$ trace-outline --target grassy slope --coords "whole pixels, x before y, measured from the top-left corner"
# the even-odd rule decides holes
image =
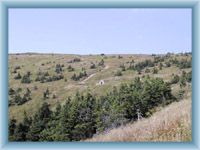
[[[105,64],[108,67],[104,68],[90,69],[90,62],[98,63],[103,57],[99,55],[95,55],[91,56],[87,55],[83,56],[73,55],[37,55],[33,54],[31,55],[25,54],[27,55],[9,55],[9,86],[15,89],[20,87],[25,91],[27,86],[31,91],[32,100],[31,100],[24,104],[19,106],[13,106],[9,107],[9,118],[16,118],[19,122],[23,117],[23,112],[26,111],[28,115],[32,115],[36,112],[38,108],[43,102],[43,93],[48,87],[51,93],[50,97],[47,101],[51,106],[52,109],[54,109],[57,102],[64,102],[69,95],[74,95],[76,91],[87,91],[89,88],[92,93],[98,95],[104,95],[107,91],[111,90],[113,86],[117,86],[123,82],[129,82],[133,80],[136,76],[147,75],[143,71],[142,74],[138,75],[137,72],[128,70],[123,72],[123,76],[119,77],[114,76],[115,72],[119,69],[120,64],[124,63],[127,67],[129,64],[125,63],[134,59],[136,63],[143,60],[148,59],[153,59],[153,57],[149,55],[121,55],[124,57],[122,59],[118,59],[116,54],[116,57],[111,56],[107,56],[107,58],[104,58]],[[33,82],[30,84],[21,84],[20,80],[14,80],[14,77],[16,74],[11,73],[17,65],[21,66],[21,69],[17,71],[23,76],[28,70],[32,72],[31,79],[34,81],[36,77],[36,74],[39,70],[44,71],[48,71],[51,76],[55,74],[55,66],[60,63],[65,65],[65,71],[63,72],[64,76],[68,81],[61,80],[47,83]],[[68,72],[67,69],[68,65],[72,65],[75,69],[75,73],[79,73],[82,67],[84,67],[89,75],[96,74],[88,80],[83,84],[80,84],[81,81],[74,81],[70,79],[74,72]],[[181,70],[174,66],[173,66],[169,68],[162,67],[164,68],[156,74],[148,73],[151,77],[162,77],[166,81],[170,81],[172,73],[177,74],[181,74]],[[79,62],[70,64],[66,63],[76,57],[81,57],[81,62]],[[105,82],[103,86],[96,85],[102,78]],[[179,89],[179,85],[175,85],[173,91],[174,92]],[[54,92],[57,96],[56,100],[52,98]],[[38,90],[34,90],[34,86],[38,86]],[[178,59],[182,59],[182,56],[179,56]],[[192,69],[186,69],[187,72]],[[40,65],[44,63],[44,66]]]
[[[183,100],[179,102],[175,102],[162,109],[154,114],[149,118],[138,121],[135,123],[125,125],[115,129],[113,129],[103,134],[94,136],[92,139],[85,140],[87,141],[92,142],[99,142],[120,141],[120,142],[127,141],[171,141],[175,142],[182,141],[191,141],[192,137],[191,132],[191,92],[187,93],[186,99]]]

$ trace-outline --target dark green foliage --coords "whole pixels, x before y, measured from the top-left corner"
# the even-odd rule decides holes
[[[80,62],[82,60],[79,58],[75,58],[74,57],[73,62]]]
[[[26,137],[27,131],[26,133],[25,126],[21,123],[18,124],[20,125],[17,125],[14,135],[14,141],[26,141]]]
[[[63,72],[63,68],[64,66],[60,64],[56,64],[55,72],[58,74],[62,72]]]
[[[158,72],[158,70],[155,66],[153,69],[153,74],[157,74]]]
[[[57,97],[54,93],[52,97],[54,99],[56,99]]]
[[[177,75],[173,76],[173,77],[170,83],[173,84],[175,84],[179,82],[180,78],[178,75]]]
[[[22,104],[22,99],[20,95],[18,94],[16,94],[14,98],[14,103],[18,105]]]
[[[179,62],[176,57],[174,59],[170,59],[170,61],[172,64],[176,64],[176,66]]]
[[[154,59],[154,63],[164,62],[164,60],[165,60],[163,56],[155,56]]]
[[[49,117],[51,117],[51,113],[52,113],[49,108],[49,106],[45,101],[39,110],[38,113],[35,114],[31,125],[30,128],[30,129],[27,135],[27,140],[34,141],[39,141],[40,139],[40,134],[46,127],[51,118]]]
[[[9,122],[9,140],[13,141],[14,139],[14,135],[16,128],[16,119],[11,119]]]
[[[45,92],[43,94],[43,99],[45,100],[49,98],[50,93],[48,87]]]
[[[171,63],[175,65],[180,69],[184,69],[193,67],[192,66],[192,59],[187,60],[189,59],[183,59],[179,60],[176,58],[173,59],[171,59],[169,63],[171,62]]]
[[[40,81],[40,83],[43,83],[57,81],[63,79],[64,77],[62,73],[60,74],[55,75],[51,76],[50,76],[48,72],[39,72],[37,75],[36,79],[34,80],[36,81]]]
[[[19,73],[13,78],[17,80],[22,78],[20,73]]]
[[[92,62],[90,66],[90,69],[95,69],[96,67],[96,65]]]
[[[15,90],[13,88],[9,88],[9,95],[14,95],[15,94]]]
[[[180,79],[180,86],[181,88],[186,86],[186,79],[182,77]]]
[[[71,138],[76,141],[90,137],[95,133],[95,123],[94,112],[93,114],[94,108],[95,98],[89,93],[88,92],[85,96],[78,93],[77,93],[74,99],[74,101],[72,101],[69,120],[70,124],[73,124],[73,126],[71,130]]]
[[[75,70],[70,64],[67,69],[69,73],[70,72],[71,72]]]
[[[169,62],[167,62],[165,63],[166,67],[171,67],[171,63]]]
[[[129,65],[128,69],[134,70],[135,61],[134,60],[130,60],[132,61],[129,63]]]
[[[122,73],[119,69],[115,74],[115,76],[122,76]]]
[[[139,73],[137,74],[141,74],[141,72],[144,68],[149,67],[154,67],[155,65],[153,64],[155,63],[150,60],[144,60],[146,61],[139,62],[136,64],[134,64],[134,61],[131,62],[129,68],[127,69],[135,70]]]
[[[34,86],[34,90],[37,90],[39,88],[36,86]]]
[[[192,71],[191,71],[187,73],[184,71],[182,71],[182,74],[180,78],[180,87],[182,87],[186,86],[187,82],[190,83],[192,80]]]
[[[22,88],[17,88],[16,92],[18,93],[22,91]]]
[[[27,88],[25,93],[24,94],[22,98],[20,94],[21,90],[19,87],[16,91],[11,88],[10,87],[9,94],[10,95],[9,102],[9,106],[14,105],[21,105],[25,103],[30,100],[31,100],[31,91]]]
[[[13,69],[17,70],[22,68],[19,66],[14,66],[16,67]]]
[[[60,80],[64,78],[63,74],[58,74],[60,75],[53,75],[53,76],[48,78],[47,82],[56,81]]]
[[[77,81],[78,79],[77,75],[74,73],[71,78],[72,80]]]
[[[154,67],[154,63],[150,60],[145,60],[145,61],[137,63],[135,66],[135,70],[138,70],[136,71],[144,69],[146,67]]]
[[[27,72],[22,78],[21,83],[31,83],[31,81],[30,77],[31,73],[29,72]]]
[[[120,67],[122,71],[126,71],[126,68],[124,64],[121,64]]]
[[[77,75],[74,73],[71,78],[72,80],[77,81],[84,77],[87,77],[87,75],[86,71],[82,71],[84,72],[80,72],[79,75]]]
[[[118,59],[121,59],[124,58],[120,55],[118,55]]]
[[[159,69],[162,70],[163,64],[161,63],[159,63]]]
[[[183,59],[181,60],[177,63],[177,67],[179,67],[179,69],[191,68],[192,66],[192,59],[189,60]]]
[[[18,124],[15,130],[15,121],[11,120],[9,127],[10,135],[10,139],[16,141],[78,141],[83,140],[87,138],[91,138],[94,134],[106,131],[108,130],[138,119],[138,112],[140,112],[142,117],[148,117],[152,113],[152,109],[158,106],[164,106],[176,100],[174,96],[171,93],[171,89],[170,85],[159,78],[153,79],[146,77],[142,78],[143,82],[138,76],[131,84],[122,84],[119,88],[113,87],[112,91],[104,96],[100,97],[95,97],[89,92],[85,93],[81,93],[77,92],[73,98],[68,98],[63,106],[58,103],[56,108],[53,112],[49,109],[49,105],[45,103],[41,106],[37,112],[33,117],[33,119],[29,118],[25,115],[23,122]],[[46,96],[50,95],[49,94],[48,88],[45,92]],[[29,90],[26,91],[28,96]]]
[[[178,94],[177,99],[180,100],[183,98],[185,91],[181,89],[182,90],[179,90]]]
[[[186,74],[186,80],[187,82],[191,82],[192,80],[192,71],[190,71],[190,72]]]
[[[11,73],[17,73],[17,70],[22,68],[19,66],[15,66],[14,71]]]
[[[104,66],[104,60],[102,59],[98,64],[98,66]]]
[[[145,73],[150,73],[150,69],[148,67],[145,71]]]

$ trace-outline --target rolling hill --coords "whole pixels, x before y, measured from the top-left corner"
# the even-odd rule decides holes
[[[34,117],[34,115],[38,113],[38,109],[42,106],[44,102],[47,103],[51,111],[56,112],[59,104],[64,107],[68,99],[75,96],[78,92],[83,94],[89,92],[93,97],[98,99],[110,94],[116,87],[119,91],[125,84],[129,85],[139,77],[139,79],[145,87],[149,85],[146,81],[152,79],[152,87],[159,91],[154,83],[163,85],[163,87],[168,93],[160,96],[154,107],[150,108],[146,107],[143,114],[148,119],[143,119],[136,123],[130,123],[120,127],[117,124],[116,129],[107,129],[103,132],[98,133],[90,140],[93,141],[161,141],[162,134],[169,132],[171,136],[187,131],[189,135],[191,131],[191,124],[189,116],[191,113],[190,109],[191,99],[191,62],[192,58],[191,53],[169,54],[171,53],[160,55],[150,55],[118,54],[108,55],[104,54],[96,55],[83,55],[61,54],[47,54],[26,53],[22,54],[9,54],[9,119],[16,119],[17,123],[23,122],[24,114],[30,117]],[[186,137],[182,137],[167,138],[164,136],[165,141],[184,141],[188,139],[191,140],[190,135]],[[185,110],[179,114],[177,110],[181,108],[182,104],[185,108]],[[171,99],[168,94],[170,94],[176,102],[167,101],[167,99]],[[144,89],[141,94],[142,95],[147,91]],[[167,104],[160,101],[166,100]],[[137,121],[137,119],[132,119],[133,122]],[[172,115],[169,116],[169,110]],[[182,128],[182,120],[183,122],[183,131]],[[141,130],[145,127],[145,131]],[[106,131],[106,135],[102,134]],[[147,131],[150,135],[146,135]],[[172,133],[177,131],[177,134]],[[50,140],[55,139],[51,137]],[[149,110],[145,112],[147,108]],[[130,130],[135,132],[129,132]]]

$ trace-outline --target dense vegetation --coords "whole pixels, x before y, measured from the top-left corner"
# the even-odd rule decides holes
[[[137,120],[138,116],[138,110],[142,115],[144,117],[148,117],[153,112],[155,107],[161,105],[167,105],[177,99],[171,94],[171,90],[170,85],[159,78],[153,79],[148,78],[143,81],[139,78],[135,78],[134,82],[130,84],[125,84],[121,85],[118,90],[116,87],[111,92],[104,96],[97,98],[90,93],[82,94],[78,93],[72,98],[69,97],[66,101],[66,103],[62,106],[58,103],[56,110],[52,112],[49,108],[49,106],[45,101],[33,118],[29,118],[25,114],[24,121],[16,125],[16,120],[12,119],[9,125],[10,139],[16,141],[23,141],[27,140],[34,141],[76,141],[88,138],[97,133],[105,131],[108,129],[117,127],[128,122]]]

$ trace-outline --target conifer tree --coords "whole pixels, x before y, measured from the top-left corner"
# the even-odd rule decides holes
[[[9,140],[13,141],[14,139],[14,135],[16,128],[16,119],[11,119],[9,122]]]

